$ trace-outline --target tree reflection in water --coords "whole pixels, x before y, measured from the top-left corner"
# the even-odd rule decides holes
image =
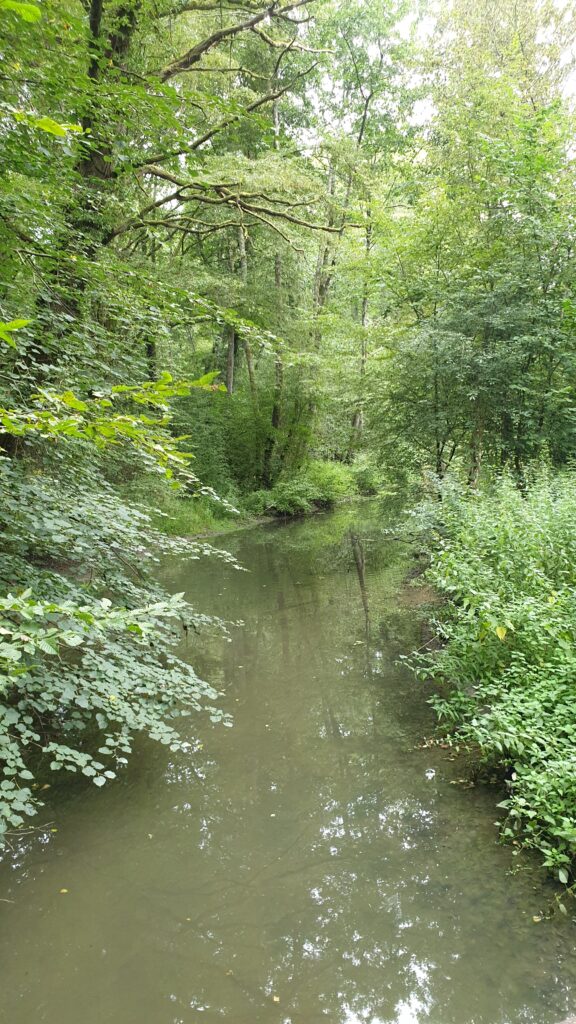
[[[553,1024],[569,1011],[576,986],[572,924],[561,919],[535,927],[531,919],[550,894],[529,864],[519,875],[506,874],[515,858],[496,844],[495,794],[453,786],[462,769],[442,752],[418,747],[432,723],[420,687],[396,666],[397,655],[417,642],[419,625],[413,608],[401,600],[406,555],[362,505],[361,510],[237,536],[233,546],[249,573],[197,565],[191,578],[183,567],[167,568],[175,591],[187,589],[207,609],[246,622],[229,643],[207,639],[191,656],[223,691],[236,720],[232,730],[202,725],[202,751],[170,755],[149,746],[119,785],[60,804],[58,844],[33,845],[4,877],[4,896],[19,901],[0,940],[5,986],[3,1000],[9,1023],[77,1024],[80,1004],[83,1024],[467,1024]],[[66,904],[56,895],[63,884],[69,891]]]

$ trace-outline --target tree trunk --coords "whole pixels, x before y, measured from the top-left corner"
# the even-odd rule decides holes
[[[228,396],[233,395],[234,385],[235,363],[237,339],[234,327],[226,324],[225,331],[227,359],[226,368],[226,385]]]
[[[244,339],[243,344],[249,381],[252,402],[254,413],[257,414],[259,410],[259,399],[256,378],[254,360],[252,350],[248,340]]]
[[[259,406],[259,401],[253,354],[249,341],[245,337],[243,343],[253,408],[255,416],[258,412]],[[246,238],[244,226],[241,223],[238,227],[238,247],[240,263],[240,277],[243,285],[246,285],[248,280],[248,265],[246,247]]]
[[[470,451],[470,463],[467,482],[469,487],[473,489],[477,487],[480,473],[483,450],[483,438],[484,428],[483,419],[480,417],[473,431],[472,435]]]
[[[282,420],[282,406],[284,375],[284,371],[281,353],[276,349],[274,356],[275,366],[275,376],[271,417],[271,428],[268,434],[264,450],[263,467],[263,483],[266,488],[270,488],[273,484],[274,474],[273,470],[278,439],[278,434]],[[279,308],[282,302],[282,263],[280,254],[276,252],[274,267],[274,279]]]
[[[360,443],[364,427],[364,394],[367,359],[367,336],[366,332],[369,297],[367,275],[370,268],[366,267],[363,284],[361,309],[360,314],[361,338],[359,376],[359,397],[352,419],[352,431],[346,461],[351,462]],[[370,206],[368,205],[366,210],[367,216],[367,222],[365,236],[365,255],[368,262],[372,246],[372,223]]]
[[[146,358],[149,380],[154,381],[158,380],[157,352],[155,339],[149,337],[146,341]]]

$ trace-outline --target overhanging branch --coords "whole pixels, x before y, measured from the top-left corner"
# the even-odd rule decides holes
[[[280,6],[277,1],[262,9],[244,21],[219,29],[193,47],[162,70],[159,74],[161,81],[166,82],[178,74],[189,71],[203,56],[224,41],[230,39],[243,32],[251,30],[265,20],[284,16],[289,12],[316,0],[295,0],[291,4]]]
[[[280,89],[266,94],[247,106],[241,111],[230,115],[208,130],[202,135],[193,140],[184,147],[161,154],[154,154],[147,159],[133,165],[136,168],[143,168],[193,152],[212,139],[215,135],[241,120],[242,118],[263,106],[278,99],[287,93],[299,79],[309,74],[318,65],[315,63],[304,71],[300,73],[288,84]]]

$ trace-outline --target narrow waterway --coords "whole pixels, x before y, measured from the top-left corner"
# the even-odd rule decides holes
[[[331,515],[243,532],[225,540],[248,572],[208,560],[165,567],[171,590],[184,591],[200,610],[246,623],[232,628],[230,642],[216,636],[190,639],[185,653],[224,692],[223,704],[235,716],[232,729],[188,719],[194,752],[173,754],[163,747],[144,743],[122,779],[101,791],[89,786],[52,791],[43,818],[54,823],[6,857],[0,871],[1,1024],[195,1024],[553,1024],[576,1007],[576,929],[569,917],[538,922],[555,894],[535,865],[496,844],[496,793],[459,784],[464,768],[441,750],[420,744],[433,727],[421,685],[397,666],[397,656],[420,642],[421,626],[416,592],[402,584],[411,560],[400,542],[384,535],[377,507],[364,505]]]

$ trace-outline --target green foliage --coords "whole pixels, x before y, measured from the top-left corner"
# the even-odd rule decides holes
[[[338,500],[352,496],[357,492],[354,474],[350,467],[340,463],[317,460],[313,460],[308,463],[291,479],[279,482],[269,491],[260,490],[252,493],[242,503],[245,510],[253,515],[273,514],[280,516],[294,516],[332,508]]]
[[[171,652],[183,626],[199,628],[211,621],[189,607],[179,594],[170,598],[153,581],[153,567],[163,550],[191,559],[216,553],[206,544],[169,540],[153,530],[147,515],[123,504],[104,481],[97,467],[82,466],[81,449],[54,453],[41,470],[6,459],[0,460],[0,529],[3,547],[0,583],[6,594],[0,601],[0,729],[2,753],[0,831],[22,823],[23,816],[35,813],[40,802],[38,779],[44,779],[47,767],[81,773],[100,786],[124,764],[136,733],[143,733],[177,750],[183,743],[177,728],[179,718],[204,707],[215,721],[223,717],[214,703],[216,692]]]
[[[349,466],[342,463],[323,460],[313,460],[306,464],[301,473],[301,479],[307,481],[316,492],[318,496],[316,502],[321,507],[331,507],[340,499],[352,496],[355,492],[355,479],[354,474]]]
[[[23,2],[19,0],[0,0],[0,11],[8,11],[13,12],[24,21],[32,23],[38,21],[41,17],[41,9],[36,5]]]
[[[565,464],[573,450],[575,330],[571,314],[575,275],[572,207],[567,198],[574,189],[573,117],[560,101],[558,83],[540,75],[538,61],[538,12],[527,2],[520,15],[507,3],[502,13],[501,37],[495,42],[486,5],[452,13],[447,80],[438,82],[434,92],[438,108],[432,136],[416,168],[408,169],[398,192],[398,205],[379,212],[380,230],[389,232],[376,259],[382,275],[389,312],[368,389],[369,427],[386,463],[432,468],[440,478],[457,461],[473,483],[482,471],[509,466],[521,479],[527,465],[547,449],[556,464]],[[469,61],[471,36],[476,37],[474,67]],[[520,45],[524,56],[521,69],[514,55]]]
[[[70,390],[60,394],[42,388],[39,394],[31,396],[32,408],[9,410],[0,407],[0,423],[4,432],[16,438],[37,433],[44,439],[72,438],[90,442],[101,449],[113,445],[129,445],[178,487],[179,478],[200,489],[199,480],[189,467],[192,454],[181,450],[179,444],[184,438],[173,438],[167,430],[170,420],[167,403],[172,397],[188,395],[193,388],[212,390],[222,387],[214,383],[217,373],[207,374],[197,380],[174,383],[170,374],[165,372],[159,380],[135,385],[118,385],[85,399],[80,399]],[[162,416],[138,415],[113,410],[119,399],[122,403],[127,401],[159,411]],[[21,327],[27,321],[13,321]],[[14,326],[6,325],[5,330],[15,330]]]
[[[240,512],[233,511],[229,504],[216,500],[213,496],[199,493],[190,493],[182,488],[176,491],[167,489],[161,479],[155,480],[137,474],[132,483],[121,488],[121,492],[130,503],[144,510],[155,530],[164,535],[180,537],[192,537],[204,534],[223,533],[242,525],[243,521]]]
[[[350,468],[352,472],[356,488],[359,494],[363,496],[370,497],[377,495],[384,487],[384,480],[382,471],[375,463],[375,459],[367,452],[362,452],[356,458]]]
[[[428,577],[448,601],[436,626],[441,650],[415,659],[418,674],[446,685],[446,691],[432,700],[442,722],[448,724],[455,742],[475,746],[486,763],[506,770],[509,794],[502,805],[508,813],[502,834],[541,851],[546,865],[562,875],[571,871],[576,854],[576,718],[575,709],[576,647],[576,480],[572,472],[556,477],[540,473],[525,496],[506,478],[484,495],[447,495],[438,510],[442,535]]]
[[[451,467],[477,484],[482,472],[509,467],[524,487],[532,461],[546,451],[554,465],[564,465],[573,453],[576,333],[573,120],[564,94],[574,48],[566,11],[534,0],[502,0],[496,25],[492,3],[455,1],[431,20],[403,0],[286,5],[247,3],[69,5],[0,0],[3,70],[0,80],[0,447],[1,640],[5,818],[13,824],[35,804],[34,778],[49,764],[82,772],[101,785],[138,731],[177,745],[173,719],[177,712],[212,703],[213,693],[169,653],[179,616],[201,624],[202,616],[157,590],[151,571],[160,552],[218,554],[184,537],[236,523],[235,505],[253,514],[296,515],[327,508],[348,496],[381,492],[385,480],[399,490],[432,471],[436,487]],[[535,638],[545,625],[519,579],[504,599],[493,580],[476,645],[494,678],[513,670],[503,659],[533,614]],[[554,637],[567,595],[550,569],[556,603],[547,606]],[[472,587],[460,558],[453,579]],[[548,683],[561,705],[560,676]],[[504,502],[521,501],[509,488]]]
[[[17,319],[7,323],[3,322],[0,322],[0,339],[13,348],[17,348],[17,344],[15,340],[12,336],[12,332],[13,332],[27,326],[30,322],[29,320],[21,319]]]

